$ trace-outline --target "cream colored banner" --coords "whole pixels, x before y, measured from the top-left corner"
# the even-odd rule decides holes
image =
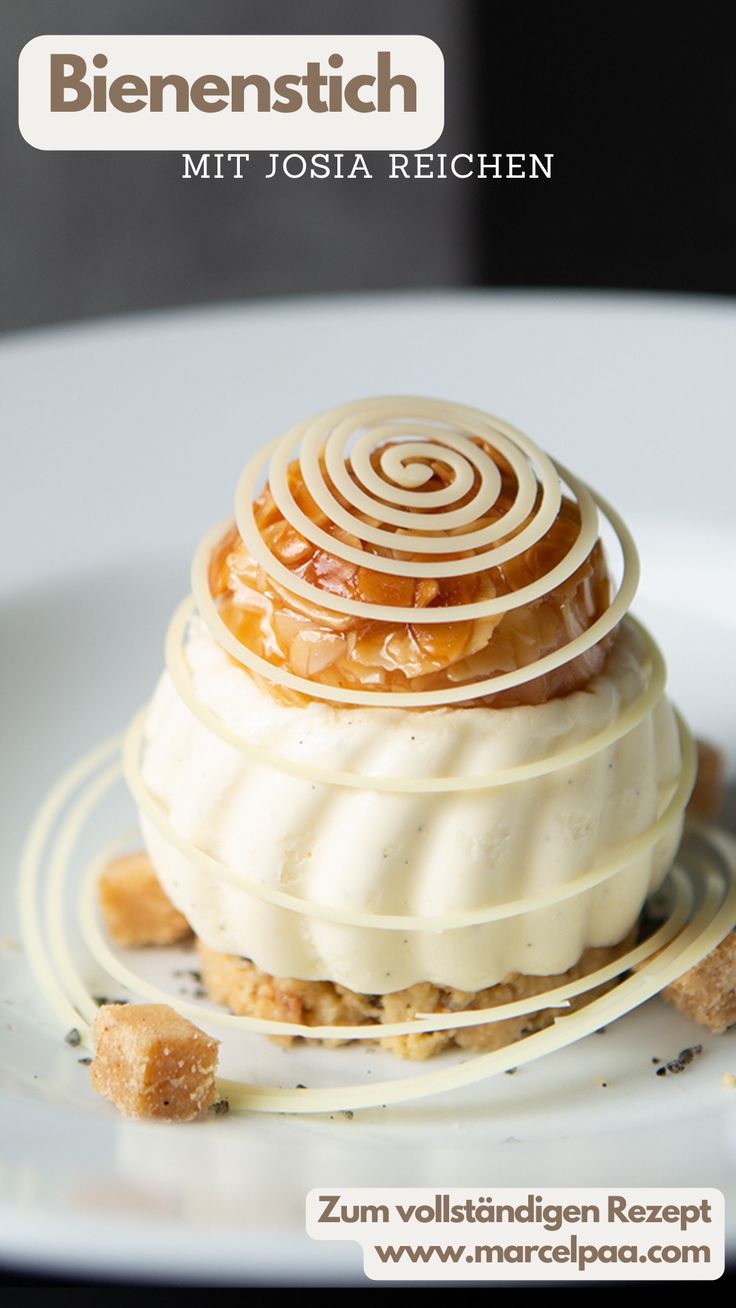
[[[314,1240],[353,1240],[363,1248],[364,1272],[372,1280],[488,1281],[603,1280],[717,1280],[724,1272],[724,1197],[720,1191],[708,1188],[629,1188],[459,1189],[421,1188],[325,1189],[309,1191],[306,1202],[306,1230]]]
[[[347,36],[43,35],[27,43],[19,58],[19,128],[28,143],[43,150],[305,150],[354,149],[359,150],[422,149],[436,142],[444,126],[444,58],[437,44],[423,36]]]

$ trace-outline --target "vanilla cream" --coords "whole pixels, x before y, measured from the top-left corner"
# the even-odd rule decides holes
[[[316,904],[363,912],[439,917],[446,912],[519,900],[572,882],[649,828],[667,807],[681,772],[680,746],[673,711],[664,695],[628,734],[571,766],[495,788],[425,794],[379,792],[312,781],[263,764],[232,746],[194,716],[164,673],[146,719],[141,775],[177,832],[232,870]],[[169,896],[209,947],[249,957],[263,970],[280,977],[328,979],[362,993],[383,993],[423,981],[475,991],[513,972],[556,975],[576,962],[585,947],[613,944],[624,937],[672,861],[679,837],[680,821],[602,883],[563,900],[496,921],[441,931],[393,930],[332,922],[274,905],[213,875],[171,844],[146,814],[141,814],[144,837],[155,868]],[[335,706],[319,700],[300,707],[281,703],[231,660],[198,619],[191,626],[186,651],[194,694],[228,727],[254,744],[310,765],[385,775],[474,775],[529,764],[604,732],[640,694],[646,681],[644,643],[633,627],[622,627],[604,670],[585,690],[532,707],[413,710]]]

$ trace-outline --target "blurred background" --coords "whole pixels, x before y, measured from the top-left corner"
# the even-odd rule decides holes
[[[499,5],[488,0],[309,0],[99,0],[4,0],[0,10],[2,173],[0,264],[0,331],[159,306],[320,292],[457,286],[618,288],[733,294],[736,290],[736,245],[733,238],[735,125],[730,62],[736,28],[735,12],[705,5],[684,21],[664,2],[631,7],[583,3]],[[436,39],[446,57],[447,130],[433,150],[554,153],[552,181],[388,181],[377,173],[371,182],[326,180],[183,181],[179,154],[38,153],[19,137],[16,108],[18,51],[36,34],[59,32],[123,32],[420,32]]]

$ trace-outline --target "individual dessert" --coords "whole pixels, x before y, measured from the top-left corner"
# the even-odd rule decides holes
[[[217,1102],[218,1094],[215,1078],[218,1060],[218,1042],[168,1006],[161,1004],[105,1004],[93,1023],[94,1058],[90,1070],[93,1086],[126,1116],[168,1122],[193,1120]]]
[[[235,522],[220,526],[200,549],[193,569],[197,610],[185,609],[171,627],[165,672],[128,757],[128,778],[139,805],[146,848],[164,891],[201,940],[204,983],[235,1011],[324,1026],[389,1021],[429,1012],[465,1012],[544,991],[627,950],[646,899],[661,885],[675,854],[692,779],[656,645],[627,615],[637,578],[636,552],[623,524],[602,500],[508,424],[466,406],[402,397],[343,406],[292,429],[249,464],[238,488]],[[396,1052],[422,1057],[454,1041],[485,1050],[553,1020],[554,1009],[540,1009],[517,1025],[488,1024],[388,1041]],[[622,550],[623,574],[615,587],[600,533],[600,510],[612,524]]]

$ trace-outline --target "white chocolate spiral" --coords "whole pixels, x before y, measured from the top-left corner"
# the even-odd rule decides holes
[[[515,687],[550,672],[588,651],[611,631],[629,609],[638,581],[638,560],[633,542],[621,518],[596,494],[511,425],[467,406],[434,400],[401,397],[365,400],[339,407],[300,424],[268,444],[245,468],[237,487],[235,520],[244,545],[272,581],[301,599],[347,617],[394,623],[449,624],[499,616],[538,600],[568,580],[587,559],[598,540],[598,509],[606,515],[618,539],[625,565],[619,590],[604,613],[565,645],[522,667],[490,677],[428,691],[376,691],[324,685],[272,664],[239,641],[222,620],[209,585],[209,560],[225,529],[221,524],[205,539],[194,558],[193,587],[197,604],[214,637],[234,658],[272,683],[332,702],[397,707],[423,707],[461,703]],[[564,557],[536,580],[512,592],[452,606],[411,607],[373,603],[331,593],[291,571],[271,551],[258,528],[253,501],[264,471],[276,506],[285,520],[304,539],[342,561],[389,576],[439,579],[479,575],[522,555],[544,538],[559,514],[564,489],[577,506],[580,522],[578,535]],[[387,557],[348,543],[317,525],[298,505],[289,487],[288,468],[296,458],[306,491],[334,525],[357,540],[395,553],[403,546],[419,559]],[[499,467],[483,446],[492,449],[510,469],[516,486],[512,503],[489,524],[503,487]],[[433,474],[426,460],[442,463],[452,475],[449,484],[439,489],[422,490]]]

